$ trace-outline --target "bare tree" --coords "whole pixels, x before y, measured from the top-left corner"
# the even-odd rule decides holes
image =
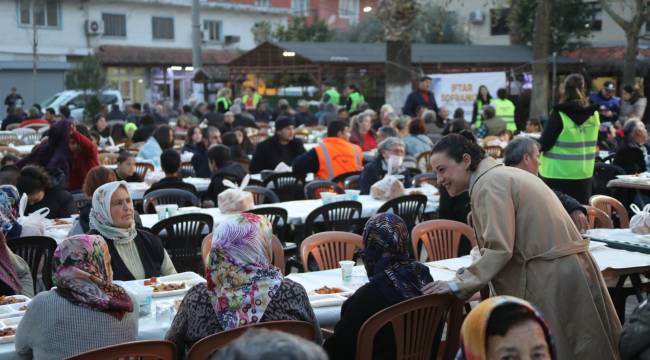
[[[386,80],[385,99],[386,103],[391,105],[396,109],[400,108],[411,89],[412,81],[411,36],[419,9],[419,5],[417,0],[402,0],[398,1],[390,0],[379,0],[377,16],[382,22],[384,26],[386,47],[385,82]]]
[[[531,102],[530,117],[538,118],[547,116],[548,112],[549,80],[549,73],[548,58],[550,54],[551,34],[550,28],[551,24],[552,1],[538,1],[535,12],[535,18],[533,38],[533,62],[532,66],[533,74],[533,85]]]
[[[646,21],[650,21],[650,8],[644,4],[645,0],[600,0],[600,3],[605,12],[613,19],[624,32],[626,37],[626,46],[624,58],[623,73],[623,83],[628,84],[634,83],[636,72],[636,59],[638,51],[639,41],[641,36],[640,31],[642,26]],[[621,13],[626,13],[632,17],[628,19],[623,17]],[[614,2],[618,5],[615,9],[613,5]]]

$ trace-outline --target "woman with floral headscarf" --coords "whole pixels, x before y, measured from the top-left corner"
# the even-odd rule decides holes
[[[38,294],[30,303],[27,311],[17,328],[15,348],[17,353],[21,358],[50,359],[63,359],[79,353],[102,347],[136,340],[138,329],[138,319],[137,304],[124,289],[114,284],[111,266],[111,257],[106,242],[99,236],[79,235],[68,238],[58,245],[53,257],[53,280],[56,288]]]
[[[125,281],[170,275],[177,273],[166,251],[163,247],[161,239],[155,235],[140,228],[136,229],[133,204],[127,189],[127,183],[123,181],[116,181],[107,183],[97,188],[93,195],[89,219],[90,233],[100,235],[106,240],[112,261],[111,263],[115,279]]]
[[[334,335],[327,339],[324,346],[331,359],[355,359],[358,332],[365,321],[378,312],[390,306],[417,296],[422,295],[419,289],[432,280],[428,268],[409,257],[410,237],[405,222],[398,216],[392,213],[382,213],[374,216],[366,223],[363,235],[364,249],[359,252],[365,267],[369,282],[357,290],[342,306],[340,320],[336,325]],[[393,334],[385,328],[378,334],[373,352],[374,359],[395,359],[395,346]]]
[[[175,342],[180,353],[204,337],[227,330],[254,323],[278,320],[300,320],[312,323],[316,334],[320,339],[320,330],[305,290],[301,285],[283,277],[282,273],[271,264],[272,250],[272,228],[265,217],[247,213],[243,213],[219,225],[212,236],[211,247],[203,246],[203,255],[206,265],[205,275],[207,282],[195,286],[187,293],[167,334],[165,339]]]
[[[536,308],[526,301],[515,297],[507,296],[496,296],[482,302],[472,310],[464,320],[461,330],[461,347],[456,358],[458,360],[528,359],[545,360],[557,360],[554,341],[546,322]]]
[[[7,245],[7,239],[14,239],[22,236],[41,235],[38,230],[31,227],[23,227],[16,222],[17,216],[18,190],[13,185],[0,185],[0,295],[11,295],[20,294],[31,297],[33,296],[33,281],[29,266],[22,258],[12,252]]]

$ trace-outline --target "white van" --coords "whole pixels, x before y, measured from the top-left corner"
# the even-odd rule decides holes
[[[85,106],[85,98],[83,90],[66,90],[55,94],[50,97],[41,104],[43,111],[49,107],[53,108],[58,114],[59,110],[59,107],[65,105],[70,109],[71,117],[75,119],[78,122],[83,120],[83,114]],[[100,96],[100,103],[108,106],[110,112],[112,104],[119,104],[120,110],[124,110],[124,106],[123,99],[120,92],[116,90],[103,90]]]

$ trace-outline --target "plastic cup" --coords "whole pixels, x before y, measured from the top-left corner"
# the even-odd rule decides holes
[[[352,190],[348,189],[350,190],[345,190],[345,192],[349,200],[357,201],[359,200],[360,190]]]
[[[336,194],[328,192],[323,192],[321,193],[320,194],[322,203],[324,204],[328,204],[334,202],[335,200]]]
[[[167,216],[167,205],[156,205],[155,208],[155,210],[158,216],[158,219],[159,221],[164,220]]]
[[[352,276],[352,271],[355,264],[355,261],[343,260],[344,261],[339,261],[339,266],[340,264],[342,277],[343,282],[347,282],[351,280]]]

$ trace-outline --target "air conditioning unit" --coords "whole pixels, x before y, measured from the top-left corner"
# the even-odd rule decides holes
[[[240,38],[239,36],[231,35],[226,35],[224,38],[225,45],[226,44],[231,44],[238,43],[240,42]]]
[[[475,10],[469,13],[469,22],[473,24],[479,25],[484,23],[485,19],[485,17],[484,13],[480,10]]]
[[[100,35],[104,33],[104,24],[103,20],[88,20],[87,19],[85,29],[86,27],[86,34],[89,35]]]

